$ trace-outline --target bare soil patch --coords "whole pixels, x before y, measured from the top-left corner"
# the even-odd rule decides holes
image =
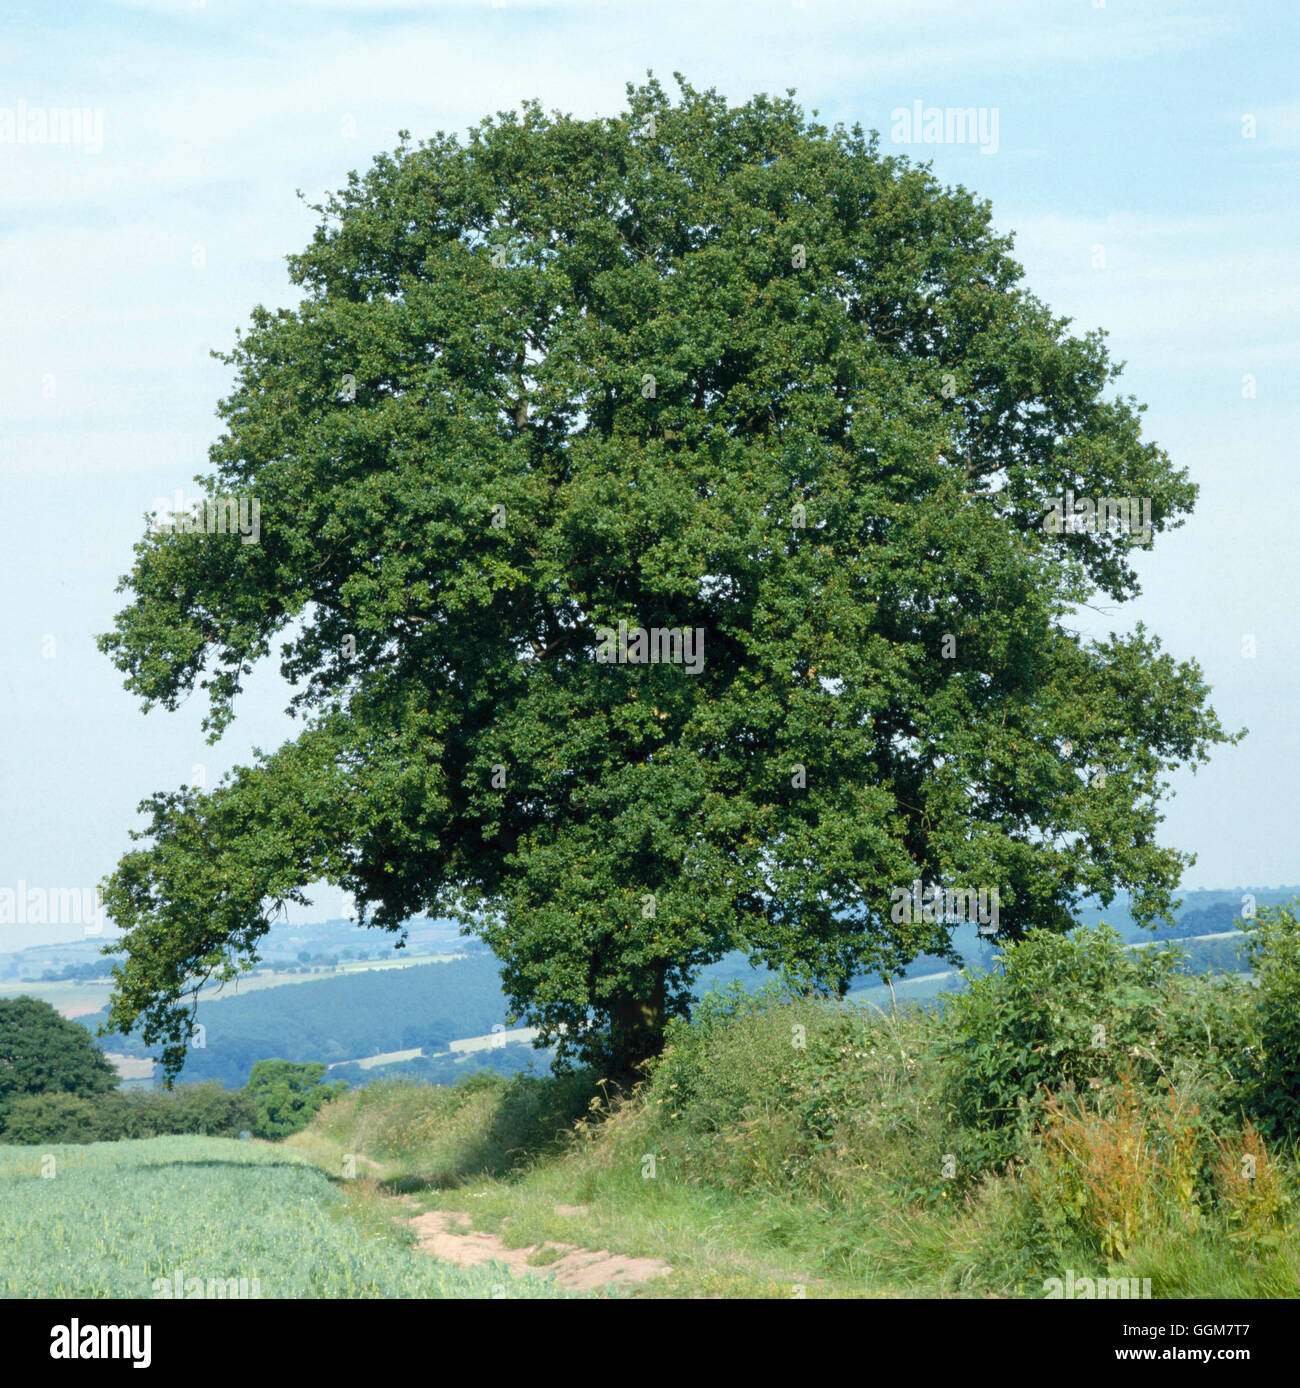
[[[576,1290],[591,1290],[602,1287],[638,1284],[671,1272],[671,1267],[657,1259],[628,1257],[602,1250],[595,1251],[557,1242],[509,1249],[498,1235],[473,1231],[467,1214],[451,1211],[431,1211],[408,1220],[417,1235],[419,1251],[461,1266],[476,1266],[495,1261],[505,1264],[513,1276],[554,1277],[559,1286]],[[559,1254],[543,1264],[529,1263],[529,1258],[544,1249]],[[584,1207],[557,1207],[557,1213],[587,1213]]]

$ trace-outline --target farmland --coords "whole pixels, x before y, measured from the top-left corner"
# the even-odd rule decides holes
[[[242,976],[230,983],[209,985],[198,993],[199,1001],[216,1001],[285,986],[310,984],[325,979],[452,961],[465,958],[462,953],[445,952],[402,956],[379,960],[344,960],[332,965],[296,970],[266,968]],[[0,983],[0,997],[27,995],[45,999],[66,1017],[84,1017],[100,1012],[107,1007],[113,985],[111,977],[89,980],[57,980],[35,979]]]
[[[191,1136],[79,1146],[0,1148],[0,1295],[7,1297],[152,1297],[166,1294],[154,1286],[157,1279],[223,1283],[235,1278],[262,1297],[485,1297],[554,1295],[544,1283],[516,1282],[498,1269],[461,1270],[417,1254],[390,1215],[370,1206],[364,1196],[351,1200],[320,1170],[281,1146]]]

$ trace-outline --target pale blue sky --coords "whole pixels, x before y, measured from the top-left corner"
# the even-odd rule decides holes
[[[1080,328],[1107,327],[1126,390],[1148,403],[1147,429],[1203,487],[1197,515],[1140,561],[1146,594],[1094,626],[1125,628],[1142,616],[1176,655],[1202,661],[1224,723],[1252,733],[1195,777],[1178,775],[1165,838],[1200,855],[1185,886],[1276,885],[1299,878],[1292,809],[1299,737],[1295,722],[1297,435],[1300,430],[1300,178],[1299,21],[1289,0],[1250,5],[1077,0],[616,3],[338,3],[159,0],[94,4],[9,1],[0,71],[0,135],[7,111],[76,106],[103,112],[103,147],[0,143],[0,495],[5,511],[0,563],[1,886],[76,887],[98,882],[126,847],[138,800],[206,768],[207,780],[290,733],[275,672],[260,679],[221,745],[203,744],[198,703],[145,719],[93,642],[122,601],[114,592],[147,509],[203,471],[228,373],[207,352],[228,346],[252,305],[292,302],[282,257],[306,244],[313,221],[293,190],[319,196],[396,142],[396,130],[458,129],[529,96],[583,117],[621,110],[626,81],[676,71],[733,99],[790,88],[825,120],[876,128],[891,150],[891,111],[914,104],[997,109],[997,153],[959,144],[911,147],[943,178],[991,198],[999,226],[1013,230],[1031,289]],[[0,925],[0,951],[77,932]],[[1256,637],[1257,657],[1242,658],[1243,636]]]

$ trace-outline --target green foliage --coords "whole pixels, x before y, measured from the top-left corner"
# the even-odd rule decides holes
[[[231,1091],[214,1082],[178,1086],[173,1090],[114,1090],[91,1098],[63,1093],[32,1095],[16,1100],[10,1109],[2,1140],[14,1144],[39,1143],[86,1143],[171,1135],[236,1136],[245,1129],[251,1131],[258,1113],[252,1100],[240,1091]]]
[[[228,725],[247,671],[277,643],[305,732],[210,790],[163,791],[144,805],[150,821],[105,887],[106,909],[126,933],[109,1024],[159,1043],[168,1074],[185,1061],[191,989],[252,956],[274,910],[323,878],[354,894],[366,921],[393,930],[417,911],[481,921],[513,1007],[562,1050],[624,1079],[687,1008],[694,974],[733,947],[832,995],[857,972],[896,973],[920,953],[945,951],[946,925],[891,916],[891,890],[921,880],[1000,890],[1003,935],[1070,926],[1078,897],[1128,887],[1140,922],[1165,913],[1186,856],[1156,843],[1167,772],[1225,740],[1197,665],[1174,662],[1146,632],[1084,641],[1067,615],[1095,594],[1119,603],[1138,592],[1127,532],[1051,536],[1040,521],[1060,494],[1149,497],[1155,533],[1181,525],[1197,490],[1142,433],[1138,403],[1109,394],[1118,373],[1098,332],[1077,338],[1029,292],[986,203],[879,149],[876,136],[810,121],[792,98],[760,95],[736,107],[681,80],[676,101],[652,78],[610,119],[547,116],[536,104],[380,157],[322,205],[311,245],[289,260],[298,306],[257,310],[226,360],[235,373],[205,490],[259,501],[260,538],[158,531],[139,542],[124,609],[101,644],[145,703],[175,708],[202,686],[214,738]],[[597,646],[619,625],[702,632],[703,663],[598,663]]]
[[[1256,921],[1247,924],[1247,958],[1256,986],[1252,992],[1250,1106],[1268,1137],[1296,1139],[1300,1136],[1300,919],[1297,914],[1300,901],[1294,900],[1290,905],[1260,908]]]
[[[125,1138],[145,1138],[155,1136],[189,1134],[207,1136],[236,1136],[243,1131],[252,1129],[256,1111],[248,1096],[237,1090],[229,1090],[214,1082],[178,1085],[171,1091],[127,1091],[119,1108],[119,1131],[105,1130],[104,1135]]]
[[[856,1006],[797,996],[773,984],[752,996],[735,987],[705,995],[690,1022],[673,1023],[642,1099],[652,1134],[639,1133],[638,1141],[659,1143],[665,1159],[681,1178],[780,1195],[798,1191],[817,1197],[841,1194],[867,1170],[872,1179],[910,1199],[935,1200],[943,1189],[937,1105],[930,1077],[917,1062],[928,1046],[933,1020],[919,1009],[888,1018],[873,1015]]]
[[[25,1095],[13,1101],[7,1111],[3,1139],[8,1144],[60,1143],[84,1143],[101,1140],[101,1116],[105,1101],[70,1093],[45,1092]]]
[[[281,1060],[264,1060],[254,1064],[245,1092],[254,1104],[256,1117],[252,1130],[256,1136],[269,1139],[280,1138],[301,1130],[324,1104],[346,1091],[348,1085],[341,1083],[326,1084],[324,1078],[326,1068],[323,1063],[298,1064]]]
[[[971,1136],[964,1154],[977,1168],[1023,1149],[1026,1125],[1033,1122],[1046,1092],[1087,1092],[1115,1084],[1128,1070],[1152,1094],[1161,1078],[1191,1075],[1200,1100],[1214,1110],[1231,1103],[1243,1048],[1243,992],[1233,979],[1217,978],[1203,986],[1179,972],[1180,953],[1165,947],[1130,949],[1106,925],[1061,936],[1032,930],[1022,942],[1009,944],[995,972],[973,971],[968,990],[947,1000],[947,1024],[938,1043],[947,1072],[946,1099],[956,1124]]]
[[[649,1068],[654,1096],[674,1110],[689,1109],[703,1130],[718,1131],[733,1123],[758,1089],[766,1085],[771,1093],[779,1093],[792,1056],[792,1030],[805,1014],[782,984],[770,983],[752,993],[735,981],[705,993],[694,1007],[690,1019],[674,1019],[667,1028],[665,1050]],[[732,1043],[742,1036],[749,1045],[743,1054],[732,1049]],[[768,1041],[761,1049],[754,1045],[759,1025]],[[737,1027],[742,1020],[752,1021],[751,1027]]]
[[[31,997],[0,998],[0,1126],[5,1123],[7,1113],[15,1101],[25,1095],[61,1093],[92,1098],[117,1087],[119,1080],[115,1069],[96,1045],[87,1029],[61,1016],[51,1004]]]
[[[694,1022],[675,1021],[646,1081],[630,1094],[611,1093],[589,1074],[587,1118],[575,1076],[541,1079],[519,1088],[489,1078],[452,1090],[383,1085],[342,1097],[292,1142],[327,1159],[352,1151],[382,1158],[388,1188],[439,1187],[437,1205],[481,1218],[509,1217],[512,1237],[537,1244],[569,1238],[555,1205],[582,1202],[584,1236],[616,1251],[662,1257],[677,1271],[662,1295],[787,1295],[791,1283],[806,1284],[808,1295],[1044,1295],[1050,1276],[1151,1277],[1154,1296],[1293,1296],[1300,1292],[1300,1252],[1294,1220],[1300,1186],[1295,1150],[1265,1142],[1239,1115],[1241,1026],[1255,990],[1180,973],[1176,955],[1144,961],[1142,949],[1119,958],[1109,933],[1099,929],[1063,941],[1033,935],[1000,981],[1008,996],[961,1019],[954,1010],[903,1009],[891,1016],[774,987],[758,998],[733,988],[704,997]],[[1099,1004],[1136,1007],[1139,1055],[1117,1053],[1083,1086],[1059,1078],[1083,1061],[1069,1047],[1037,1065],[1060,1089],[991,1133],[982,1109],[965,1126],[951,1104],[952,1057],[966,1051],[962,1028],[989,1018],[1002,1045],[1000,1068],[1010,1074],[1026,1041],[997,1022],[1021,986],[1058,984],[1082,1017],[1038,1018],[1045,1035],[1075,1037]],[[980,1169],[989,1142],[1014,1142],[1016,1162],[1001,1172]],[[519,1128],[520,1102],[535,1103],[546,1118]],[[655,1179],[645,1179],[646,1155],[656,1158]]]

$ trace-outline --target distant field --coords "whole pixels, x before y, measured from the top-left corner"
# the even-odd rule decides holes
[[[363,1199],[350,1201],[322,1171],[287,1149],[266,1143],[195,1137],[172,1137],[84,1146],[0,1147],[0,1296],[155,1298],[155,1279],[213,1280],[224,1295],[228,1279],[246,1279],[246,1289],[263,1297],[532,1297],[556,1294],[532,1278],[515,1281],[501,1268],[459,1269],[415,1252],[394,1227],[390,1210],[369,1210]]]
[[[347,1061],[336,1062],[327,1067],[328,1071],[345,1064],[357,1064],[363,1071],[386,1065],[411,1060],[422,1055],[420,1047],[403,1050],[393,1051]]]
[[[448,1043],[447,1054],[471,1054],[496,1048],[502,1048],[511,1043],[530,1043],[537,1034],[537,1028],[522,1027],[452,1040]],[[330,1071],[346,1064],[357,1064],[363,1071],[412,1060],[425,1054],[420,1048],[382,1053],[352,1060],[336,1062],[327,1067]]]
[[[48,1002],[65,1017],[74,1018],[94,1013],[106,1008],[111,991],[111,980],[98,980],[89,982],[7,982],[0,985],[0,998],[13,997],[22,995],[35,997]]]
[[[106,1058],[115,1066],[123,1082],[143,1082],[152,1078],[154,1063],[151,1059],[132,1057],[105,1051]]]
[[[458,1039],[450,1042],[448,1048],[452,1053],[471,1053],[496,1047],[503,1047],[512,1042],[530,1043],[537,1034],[537,1028],[521,1027],[477,1036]]]
[[[921,975],[908,979],[899,979],[894,982],[892,1000],[889,987],[879,984],[853,990],[847,995],[851,1000],[861,1003],[869,1003],[887,1011],[893,1001],[928,1001],[936,997],[943,991],[954,988],[958,983],[958,971],[952,970]]]
[[[286,985],[308,983],[349,974],[396,969],[463,958],[465,954],[446,952],[408,955],[403,951],[392,959],[343,961],[335,968],[319,968],[307,973],[276,971],[246,975],[228,985],[205,988],[199,995],[201,1002],[222,999]],[[74,1018],[99,1012],[107,1006],[112,989],[111,979],[82,982],[44,982],[40,981],[8,982],[0,985],[0,997],[31,996],[47,1001],[65,1017]]]

